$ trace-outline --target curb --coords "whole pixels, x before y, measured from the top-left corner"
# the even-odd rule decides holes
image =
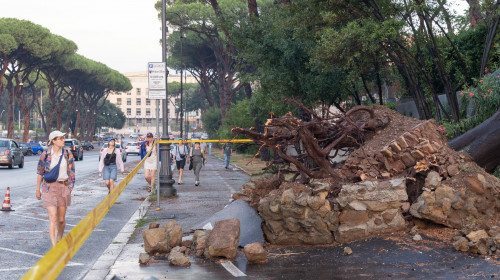
[[[105,279],[108,275],[110,271],[110,267],[113,265],[125,246],[126,246],[130,236],[135,230],[135,226],[137,225],[137,220],[143,218],[147,212],[147,210],[151,204],[149,201],[149,195],[141,204],[137,210],[123,227],[113,240],[111,244],[106,249],[88,272],[83,279],[88,280]]]

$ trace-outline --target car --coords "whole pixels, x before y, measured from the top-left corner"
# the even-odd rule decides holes
[[[12,139],[0,138],[0,166],[8,166],[9,169],[12,169],[16,164],[20,168],[24,168],[24,156],[21,149],[17,143]]]
[[[136,138],[139,136],[136,134],[130,134],[130,136],[128,137],[132,138]]]
[[[116,143],[115,146],[116,149],[120,149],[119,150],[122,155],[122,161],[125,162],[127,161],[127,153],[123,150],[121,145],[120,143]],[[108,143],[104,143],[100,150],[100,154],[105,150],[103,149],[107,149],[108,145]],[[100,155],[99,157],[99,162],[100,160]]]
[[[18,143],[18,144],[22,151],[24,156],[29,156],[33,155],[33,152],[31,147],[28,142],[27,144],[22,142]]]
[[[140,143],[138,142],[128,142],[124,147],[127,154],[127,155],[132,154],[140,155]]]
[[[44,151],[47,151],[48,149],[47,143],[46,142],[42,142],[41,145],[42,146]]]
[[[84,151],[82,146],[79,141],[80,140],[68,138],[70,139],[65,139],[65,149],[71,151],[74,157],[75,161],[82,160],[83,160],[83,155]]]
[[[44,147],[38,143],[37,143],[32,142],[28,143],[31,147],[33,154],[41,155],[44,150]]]
[[[93,144],[90,142],[83,142],[82,145],[83,148],[88,151],[91,150],[95,149],[94,148]]]

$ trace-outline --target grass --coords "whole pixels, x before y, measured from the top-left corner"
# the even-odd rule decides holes
[[[268,165],[268,163],[261,161],[259,157],[252,160],[255,154],[248,154],[238,153],[233,152],[230,159],[230,163],[239,167],[243,169],[247,172],[252,175],[257,175],[265,172],[261,169]],[[222,149],[212,148],[212,155],[219,159],[224,160],[224,156],[222,152]]]
[[[142,227],[151,222],[153,222],[159,219],[139,219],[135,227],[136,229]]]

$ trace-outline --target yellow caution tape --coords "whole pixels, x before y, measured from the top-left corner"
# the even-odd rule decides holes
[[[31,279],[55,279],[64,268],[66,264],[70,261],[106,214],[123,191],[142,166],[152,150],[142,160],[110,193],[68,233],[42,258],[23,276],[22,280]]]
[[[179,142],[188,143],[203,142],[207,142],[216,143],[221,142],[225,143],[226,142],[235,143],[254,142],[254,140],[248,139],[227,139],[225,140],[159,140],[156,142],[161,143],[181,143]]]

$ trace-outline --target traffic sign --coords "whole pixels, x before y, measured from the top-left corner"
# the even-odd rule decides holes
[[[166,99],[166,62],[148,62],[148,89],[149,99]]]

